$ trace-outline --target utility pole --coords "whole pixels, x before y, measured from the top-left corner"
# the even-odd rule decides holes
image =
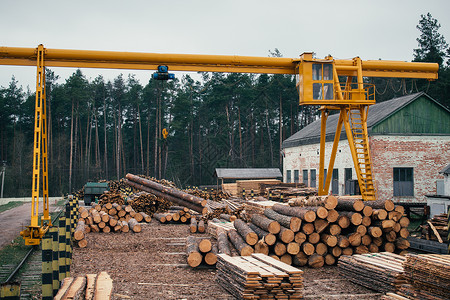
[[[3,198],[4,182],[5,175],[6,169],[6,161],[2,161],[2,169],[1,173],[2,177],[2,185],[1,189],[0,198]]]

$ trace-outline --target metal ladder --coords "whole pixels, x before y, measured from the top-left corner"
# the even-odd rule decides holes
[[[356,172],[360,185],[361,194],[364,200],[376,200],[376,193],[372,173],[372,166],[369,151],[369,145],[367,127],[366,119],[367,117],[367,112],[365,107],[356,108],[350,109],[349,114],[350,124],[353,140],[353,144],[356,154],[357,163],[355,165]]]

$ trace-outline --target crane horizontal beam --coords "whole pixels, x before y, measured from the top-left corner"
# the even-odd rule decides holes
[[[46,67],[100,68],[117,69],[156,70],[159,65],[168,65],[171,71],[220,72],[282,74],[296,74],[296,68],[303,60],[296,58],[239,56],[229,55],[172,54],[128,52],[81,50],[55,49],[46,48],[44,54]],[[385,77],[437,79],[438,64],[395,61],[370,60],[362,62],[363,77]],[[0,65],[36,66],[37,48],[10,47],[0,47]],[[353,76],[357,73],[354,59],[345,60],[335,59],[335,64],[339,75],[346,76]]]

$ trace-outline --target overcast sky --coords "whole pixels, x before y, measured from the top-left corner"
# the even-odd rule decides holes
[[[284,57],[297,58],[301,53],[311,51],[321,58],[329,54],[337,58],[351,58],[359,55],[363,60],[378,59],[409,61],[413,58],[413,49],[417,47],[419,32],[416,28],[421,14],[431,13],[442,25],[440,32],[450,43],[450,0],[428,0],[326,1],[243,0],[219,1],[210,0],[126,1],[108,0],[48,1],[2,0],[0,4],[0,46],[15,47],[35,47],[42,43],[47,48],[190,54],[212,54],[258,56],[269,56],[269,51],[278,48]],[[0,86],[7,87],[13,74],[25,90],[28,85],[34,92],[36,71],[34,67],[13,67],[0,65]],[[127,76],[128,72],[121,70],[82,69],[89,81],[101,74],[107,79],[112,79],[121,73]],[[53,68],[62,84],[76,69]],[[135,74],[142,84],[146,84],[153,71],[130,71]]]

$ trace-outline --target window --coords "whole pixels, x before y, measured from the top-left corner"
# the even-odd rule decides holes
[[[393,195],[396,196],[414,196],[413,170],[413,168],[393,168]]]
[[[344,173],[345,185],[345,189],[344,194],[349,195],[353,195],[354,193],[352,190],[352,168],[345,168]],[[354,183],[353,184],[354,186]]]
[[[287,170],[286,173],[286,183],[291,183],[291,170]]]
[[[310,172],[310,187],[316,187],[316,171],[315,169],[311,169]]]
[[[299,183],[299,170],[294,170],[294,183]]]
[[[334,100],[333,79],[333,64],[313,64],[312,67],[313,90],[313,99],[318,100]]]
[[[338,169],[333,169],[332,176],[332,194],[338,195],[339,193],[339,174]]]
[[[303,182],[307,187],[308,185],[308,170],[303,170]]]

